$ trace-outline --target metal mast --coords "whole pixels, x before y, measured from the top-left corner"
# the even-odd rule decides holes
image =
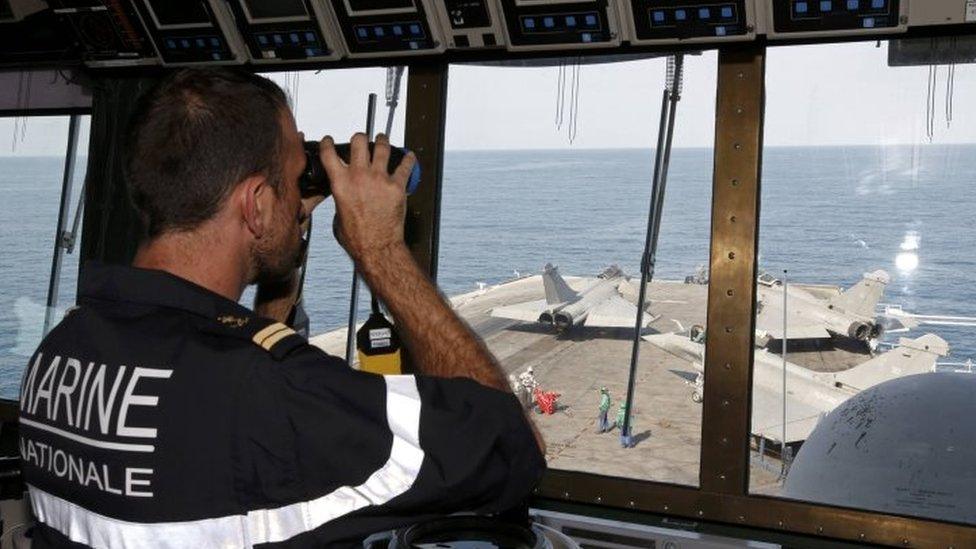
[[[645,304],[647,284],[653,277],[656,260],[656,252],[660,228],[674,128],[677,104],[680,100],[682,88],[683,54],[678,54],[668,58],[666,84],[662,97],[658,139],[655,153],[655,162],[645,244],[641,262],[641,275],[634,334],[623,423],[621,427],[621,445],[625,447],[633,447],[631,412],[633,408],[634,395]]]

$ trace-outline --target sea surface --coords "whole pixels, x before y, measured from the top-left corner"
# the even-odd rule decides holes
[[[787,269],[790,281],[850,286],[865,273],[883,268],[893,277],[883,300],[922,314],[976,316],[976,146],[928,146],[767,148],[764,154],[760,238],[761,267],[779,278]],[[550,261],[568,275],[596,275],[612,263],[637,276],[646,228],[653,156],[652,150],[448,151],[445,162],[438,283],[449,296],[539,271]],[[60,196],[62,158],[0,158],[0,396],[16,396],[20,373],[41,337]],[[708,260],[712,158],[708,149],[677,149],[673,151],[655,273],[658,278],[682,279]],[[346,324],[352,278],[351,263],[331,236],[331,201],[317,213],[305,296],[314,334]],[[950,343],[953,362],[976,357],[976,328],[924,326],[911,336],[935,331]],[[78,267],[77,250],[64,258],[57,315],[74,300]],[[78,174],[77,195],[84,174]]]

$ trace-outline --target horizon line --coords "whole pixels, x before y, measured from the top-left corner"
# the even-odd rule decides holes
[[[900,147],[918,147],[923,148],[945,146],[976,146],[976,142],[961,142],[959,143],[890,143],[886,144],[866,143],[819,144],[803,145],[788,144],[784,145],[764,145],[763,149],[816,148],[872,147],[877,148]],[[579,151],[607,151],[636,150],[645,151],[654,150],[656,147],[584,147],[576,148],[572,147],[514,148],[445,148],[445,152],[525,152],[542,151],[546,152]],[[41,154],[21,155],[5,153],[0,153],[0,159],[7,158],[63,158],[64,154]],[[695,146],[673,146],[671,150],[707,150],[715,148],[710,145],[699,145]],[[82,155],[78,154],[76,158],[87,158],[88,154]]]

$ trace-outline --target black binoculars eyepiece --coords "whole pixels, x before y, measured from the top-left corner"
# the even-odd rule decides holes
[[[319,141],[305,141],[304,146],[306,158],[306,167],[299,180],[299,186],[302,197],[320,196],[327,197],[331,195],[331,186],[325,169],[321,162],[319,154]],[[388,173],[393,174],[406,154],[406,150],[391,146],[390,156],[387,168]],[[407,186],[407,193],[410,194],[415,191],[420,181],[420,167],[418,162],[414,167]],[[335,144],[337,155],[345,162],[349,162],[351,147],[349,143]],[[371,157],[374,149],[374,143],[369,143],[369,151]]]

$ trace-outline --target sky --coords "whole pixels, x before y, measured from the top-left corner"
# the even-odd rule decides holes
[[[505,68],[455,65],[450,68],[446,148],[450,150],[502,149],[651,148],[655,142],[665,70],[664,59],[580,66],[579,95],[575,140],[569,138],[573,67],[566,68],[563,126],[557,127],[556,119],[559,91],[559,68]],[[887,44],[863,43],[773,47],[768,52],[765,141],[768,146],[919,144],[926,142],[926,103],[929,69],[925,67],[887,67]],[[379,118],[385,122],[385,68],[273,74],[274,79],[293,92],[299,128],[311,139],[328,133],[343,141],[364,126],[367,93],[374,92],[379,96]],[[676,121],[675,147],[710,147],[713,142],[717,57],[714,51],[686,58],[686,75]],[[946,66],[938,67],[933,143],[976,143],[976,103],[964,100],[976,90],[976,66],[956,66],[952,123],[946,127]],[[0,119],[0,155],[62,155],[67,136],[67,117],[29,118],[25,129],[12,118]],[[400,104],[393,133],[395,141],[402,140],[404,101]]]

